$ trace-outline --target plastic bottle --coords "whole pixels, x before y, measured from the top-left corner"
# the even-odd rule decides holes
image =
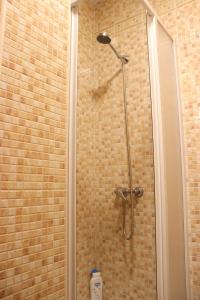
[[[91,273],[91,277],[92,275],[90,282],[90,290],[91,300],[102,300],[102,280],[101,273],[95,269],[93,269]]]

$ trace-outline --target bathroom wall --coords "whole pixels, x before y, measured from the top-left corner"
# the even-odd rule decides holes
[[[118,186],[128,186],[128,173],[124,124],[123,95],[121,65],[109,47],[96,43],[96,59],[95,63],[98,82],[94,100],[96,104],[96,154],[96,176],[98,183],[98,188],[96,192],[97,202],[97,228],[101,238],[97,243],[98,255],[98,265],[101,270],[105,281],[104,290],[105,299],[156,299],[156,269],[154,184],[152,129],[151,107],[146,23],[146,14],[140,1],[99,1],[96,8],[96,15],[97,31],[95,36],[100,32],[105,31],[109,33],[112,38],[113,45],[117,48],[120,53],[129,56],[129,62],[126,67],[128,110],[132,161],[133,185],[144,187],[144,197],[134,202],[134,233],[131,241],[125,241],[122,232],[122,220],[123,210],[121,200],[115,198],[114,189]]]
[[[79,222],[77,226],[77,285],[78,299],[88,299],[89,270],[96,265],[102,270],[105,283],[105,299],[155,299],[156,280],[155,267],[155,220],[153,182],[152,138],[146,39],[145,32],[145,19],[138,1],[97,1],[96,9],[89,2],[83,9],[79,36],[79,81],[77,147],[77,214]],[[5,40],[0,78],[0,215],[0,298],[9,299],[64,299],[64,227],[66,183],[66,172],[67,86],[68,14],[68,1],[60,0],[35,0],[27,1],[8,0],[7,4]],[[199,229],[200,197],[199,175],[200,171],[199,98],[200,24],[200,4],[198,0],[152,0],[153,5],[177,41],[177,48],[183,112],[187,181],[190,269],[190,281],[194,300],[200,299],[200,259],[199,250],[200,240]],[[122,90],[122,79],[118,62],[108,47],[98,45],[95,41],[96,33],[106,29],[114,39],[113,43],[123,53],[130,55],[130,62],[127,69],[129,107],[133,161],[134,182],[145,187],[145,195],[135,208],[135,235],[132,242],[125,242],[122,236],[121,220],[122,212],[121,204],[115,200],[113,190],[117,185],[127,185],[127,170],[123,123]]]
[[[29,1],[7,0],[7,6],[2,64],[0,78],[0,200],[0,298],[7,299],[64,299],[64,276],[65,228],[66,174],[66,160],[67,98],[67,76],[68,24],[69,16],[68,1],[60,0],[33,0]]]
[[[77,121],[77,299],[89,299],[89,290],[90,270],[94,267],[101,269],[104,282],[104,300],[117,300],[126,299],[143,300],[156,299],[156,270],[154,182],[151,107],[146,27],[146,17],[145,12],[139,1],[97,1],[92,8],[91,1],[81,1],[79,8],[80,21],[79,26],[79,59]],[[110,34],[116,47],[120,53],[129,55],[130,63],[126,66],[127,72],[127,81],[128,109],[129,113],[133,176],[134,186],[142,186],[145,192],[144,197],[134,203],[134,238],[130,241],[125,241],[122,232],[122,205],[121,200],[115,198],[114,189],[118,186],[128,186],[128,175],[124,130],[123,94],[121,65],[108,46],[99,45],[96,41],[96,35],[105,30]]]
[[[95,83],[94,72],[94,45],[93,32],[95,24],[94,20],[94,6],[91,0],[84,0],[80,2],[78,10],[79,12],[78,49],[78,80],[76,120],[76,124],[77,128],[76,133],[76,156],[76,177],[77,182],[76,209],[77,214],[76,217],[76,249],[77,259],[76,263],[77,271],[77,300],[89,299],[89,278],[91,269],[96,265],[95,259],[96,255],[94,245],[94,233],[96,213],[95,198],[96,189],[95,180],[95,171],[94,167],[95,163],[95,146],[94,141],[95,117],[94,112],[93,89]]]
[[[191,299],[196,300],[200,299],[200,237],[199,233],[200,215],[200,180],[199,176],[200,172],[200,91],[199,87],[200,85],[199,67],[200,59],[200,4],[199,0],[152,0],[152,3],[166,26],[170,31],[175,39],[177,47],[178,70],[179,71],[183,118],[185,153],[186,183],[187,192],[188,220],[188,242],[189,252],[190,274],[190,282],[192,293]]]

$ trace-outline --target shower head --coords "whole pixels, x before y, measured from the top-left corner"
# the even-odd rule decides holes
[[[105,44],[110,44],[111,43],[111,39],[107,34],[106,32],[102,32],[104,33],[100,33],[97,37],[97,41],[100,43]]]
[[[111,43],[111,39],[107,33],[105,32],[101,33],[97,36],[97,41],[102,44],[109,45],[110,47],[117,57],[122,63],[123,64],[127,64],[128,62],[127,56],[124,56],[120,55]]]

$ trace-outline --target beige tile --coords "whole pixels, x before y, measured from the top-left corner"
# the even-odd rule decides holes
[[[66,118],[67,80],[66,76],[67,64],[67,42],[68,28],[62,24],[67,24],[68,5],[62,1],[20,1],[8,0],[3,57],[3,64],[1,69],[0,92],[1,160],[0,175],[1,179],[0,238],[1,242],[0,261],[0,298],[9,299],[63,299],[64,293],[64,243],[65,239],[64,228],[64,217],[66,172],[64,163],[66,155]]]

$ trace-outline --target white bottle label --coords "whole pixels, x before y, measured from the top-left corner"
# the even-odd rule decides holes
[[[102,300],[102,281],[101,277],[92,277],[91,280],[90,284],[91,300]]]

